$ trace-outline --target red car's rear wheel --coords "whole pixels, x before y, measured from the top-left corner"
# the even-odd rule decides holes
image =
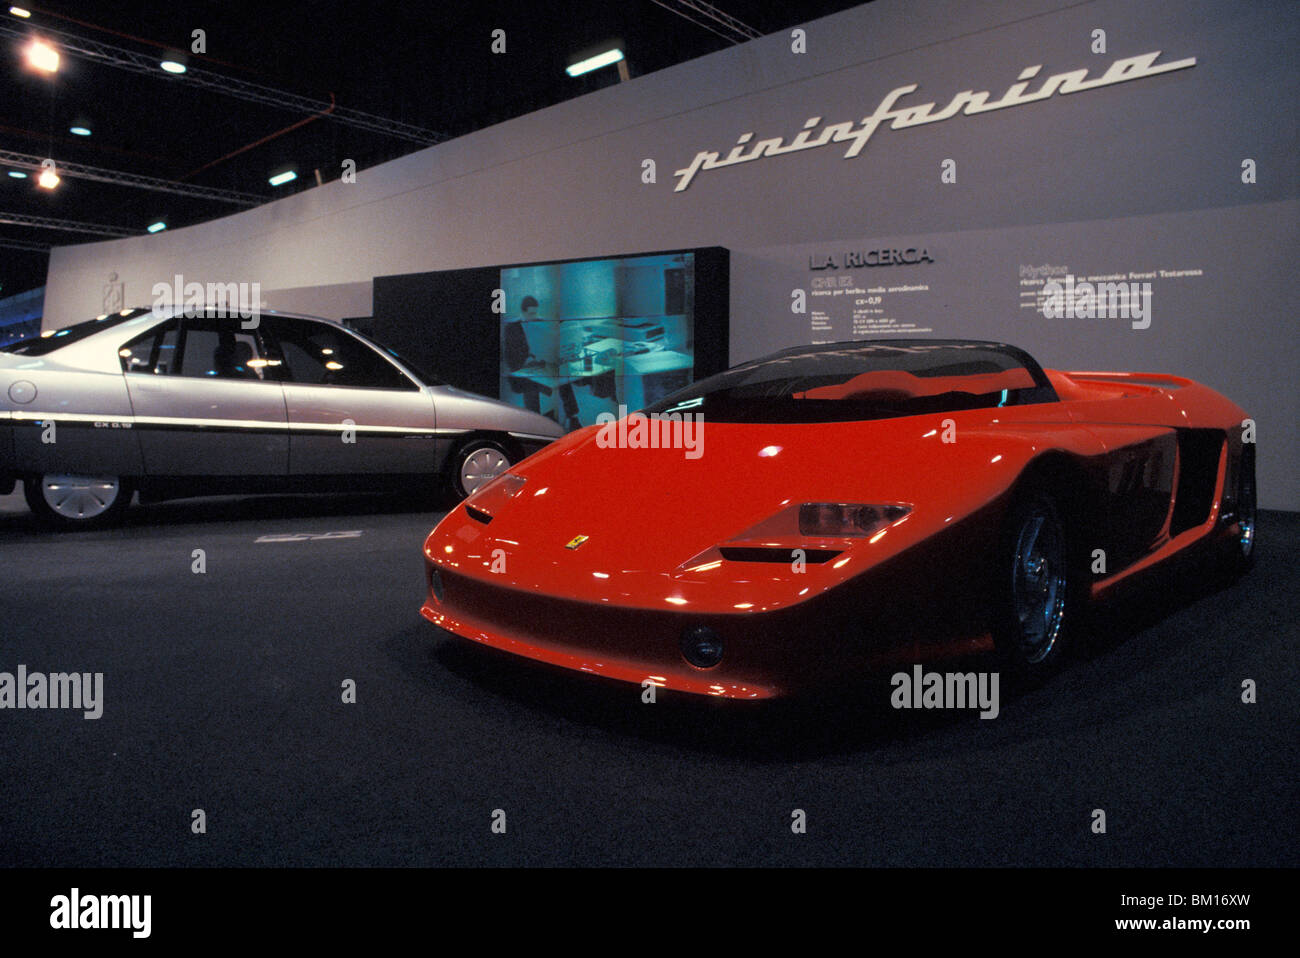
[[[1229,545],[1227,561],[1230,572],[1240,574],[1249,569],[1253,562],[1255,552],[1257,499],[1255,473],[1255,446],[1246,444],[1243,449],[1237,472],[1235,500],[1236,521],[1238,533]]]

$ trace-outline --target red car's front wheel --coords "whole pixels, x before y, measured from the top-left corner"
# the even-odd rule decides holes
[[[1076,603],[1071,599],[1075,585],[1068,531],[1054,498],[1042,491],[1021,496],[1009,509],[1000,542],[994,579],[997,590],[993,627],[994,643],[1012,671],[1027,677],[1048,674],[1065,656]]]

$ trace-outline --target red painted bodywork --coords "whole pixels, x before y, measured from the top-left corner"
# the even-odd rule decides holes
[[[1095,519],[1087,534],[1122,561],[1091,584],[1095,596],[1129,575],[1209,537],[1237,534],[1219,513],[1240,446],[1243,409],[1191,380],[1156,374],[1048,372],[1060,402],[869,421],[808,424],[704,424],[702,456],[689,459],[681,449],[600,448],[594,426],[572,433],[511,469],[523,486],[497,480],[446,516],[426,539],[424,557],[442,580],[443,598],[430,593],[421,611],[427,620],[464,638],[565,668],[701,694],[754,699],[784,695],[872,671],[988,645],[989,560],[1007,505],[1026,472],[1050,461],[1074,474]],[[771,542],[839,553],[796,572],[791,562],[728,561],[718,549],[788,505],[806,502],[890,503],[910,506],[908,514],[870,537]],[[1176,429],[1222,430],[1223,442],[1209,517],[1192,528],[1171,532],[1180,456]],[[719,631],[727,650],[718,666],[702,670],[687,663],[678,647],[683,628],[702,623]]]

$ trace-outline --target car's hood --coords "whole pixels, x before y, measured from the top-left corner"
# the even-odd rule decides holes
[[[35,368],[47,368],[50,364],[47,357],[30,356],[0,349],[0,369]]]
[[[434,385],[426,387],[437,407],[439,427],[473,429],[488,428],[544,438],[558,438],[565,432],[555,421],[539,414],[502,401],[470,392],[448,385]]]
[[[508,499],[502,484],[487,488],[466,503],[480,518],[460,507],[447,516],[429,540],[431,559],[496,584],[585,600],[663,608],[703,601],[717,608],[750,604],[761,582],[764,609],[804,600],[944,529],[1003,495],[1035,453],[1052,445],[1052,431],[1069,425],[1008,422],[1008,409],[951,414],[957,441],[944,442],[943,417],[926,416],[867,423],[793,424],[705,424],[699,448],[602,448],[600,427],[590,427],[544,449],[516,471],[527,482]],[[717,548],[783,509],[805,502],[904,504],[911,511],[876,536],[830,542],[809,540],[805,548],[833,547],[834,559],[796,569],[792,561],[740,562],[723,559]]]

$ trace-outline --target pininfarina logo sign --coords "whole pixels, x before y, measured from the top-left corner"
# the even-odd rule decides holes
[[[919,84],[909,84],[891,90],[873,112],[858,123],[852,121],[824,124],[821,116],[810,117],[787,145],[781,136],[752,142],[754,135],[751,131],[741,134],[735,147],[720,160],[720,152],[700,151],[686,168],[674,171],[678,180],[674,192],[687,190],[698,173],[841,142],[850,143],[843,158],[856,157],[881,125],[890,120],[888,128],[896,130],[947,120],[961,113],[971,115],[1009,108],[1048,99],[1055,95],[1067,95],[1188,68],[1196,64],[1195,57],[1157,65],[1161,50],[1114,61],[1102,75],[1091,79],[1086,68],[1051,75],[1034,91],[1027,90],[1043,68],[1041,64],[1025,67],[1001,99],[989,101],[990,92],[967,90],[957,93],[944,108],[936,110],[936,102],[900,106],[897,101],[919,89]]]

